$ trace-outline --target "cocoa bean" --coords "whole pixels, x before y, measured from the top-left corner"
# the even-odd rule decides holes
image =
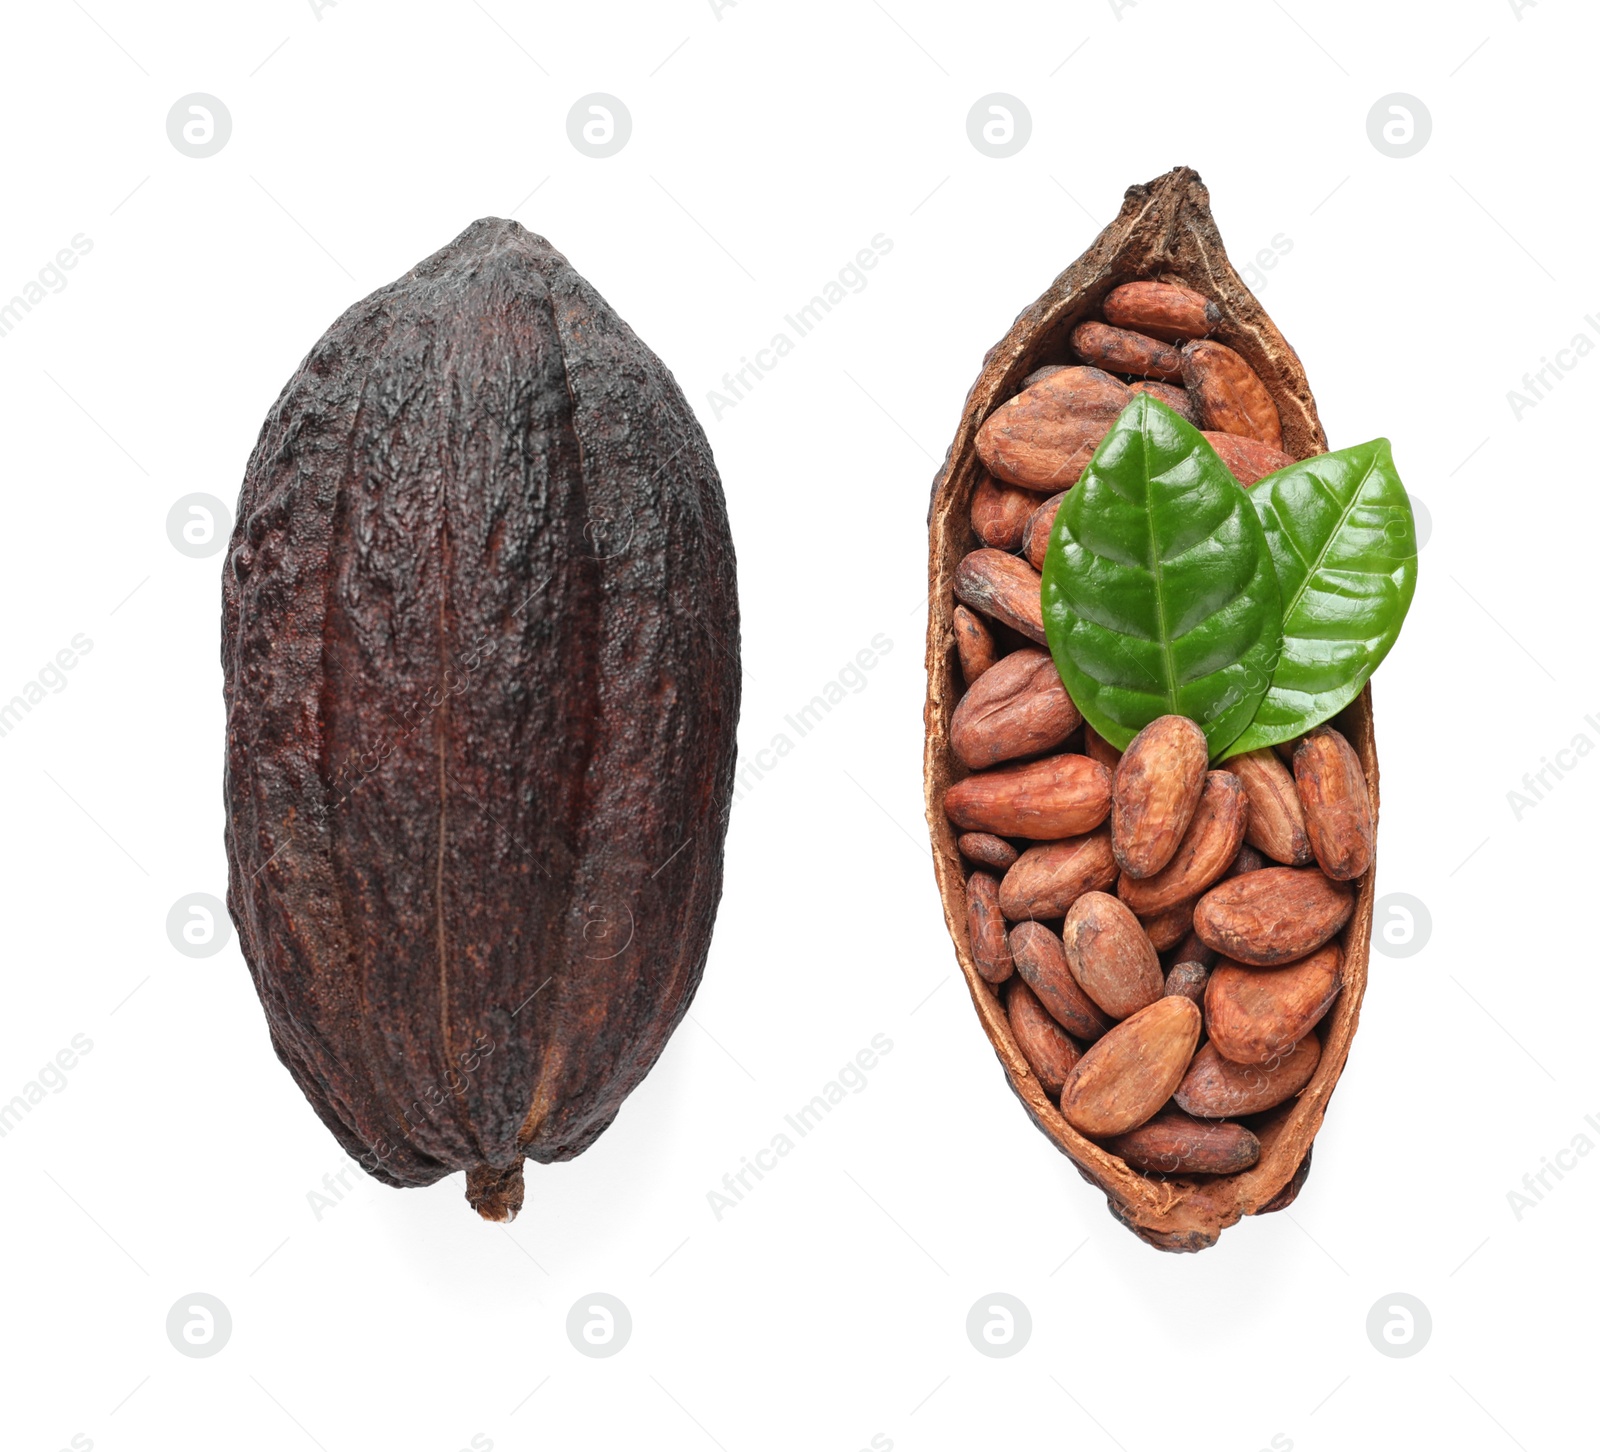
[[[958,850],[972,862],[992,868],[1003,873],[1017,860],[1020,854],[1016,848],[1001,838],[987,833],[972,832],[957,837]]]
[[[1038,502],[1036,496],[1025,491],[1000,483],[986,476],[979,483],[973,494],[971,520],[974,533],[984,545],[1006,551],[1015,551],[1021,547],[1025,527]]]
[[[1146,725],[1123,752],[1114,776],[1112,820],[1113,843],[1119,865],[1130,878],[1146,878],[1161,869],[1175,853],[1199,802],[1205,779],[1208,749],[1205,735],[1196,723],[1180,715],[1166,715]]]
[[[1061,939],[1041,923],[1029,921],[1017,924],[1010,933],[1011,953],[1019,975],[1035,993],[1050,1015],[1070,1033],[1085,1042],[1097,1041],[1112,1025],[1112,1020],[1087,996],[1071,973]]]
[[[1224,763],[1224,768],[1238,776],[1243,785],[1250,806],[1245,841],[1278,863],[1294,866],[1309,866],[1313,856],[1304,813],[1294,778],[1276,754],[1268,747],[1236,756]]]
[[[1039,573],[1023,560],[999,550],[983,548],[968,554],[957,567],[954,588],[958,599],[971,608],[1016,630],[1037,644],[1045,644],[1040,594],[1041,580]]]
[[[1140,919],[1141,925],[1152,946],[1159,952],[1164,952],[1180,944],[1191,931],[1194,899],[1188,899],[1160,913]]]
[[[1065,496],[1065,490],[1049,497],[1032,512],[1025,527],[1021,549],[1024,556],[1035,569],[1042,571],[1054,522],[1061,503]]]
[[[1209,339],[1187,343],[1182,350],[1184,384],[1197,403],[1204,428],[1256,440],[1282,451],[1283,441],[1279,413],[1270,393],[1244,358],[1224,344]]]
[[[1256,849],[1247,844],[1241,847],[1224,874],[1224,879],[1235,877],[1247,872],[1262,870],[1268,865],[1268,860]]]
[[[1263,969],[1222,961],[1211,971],[1203,1008],[1207,1033],[1221,1055],[1233,1063],[1263,1065],[1283,1058],[1322,1019],[1342,988],[1342,953],[1338,943],[1329,943],[1308,957],[1282,968]]]
[[[1066,368],[1048,375],[995,410],[977,431],[975,445],[979,458],[994,477],[1038,492],[1053,493],[1074,483],[1130,396],[1127,386],[1098,368]]]
[[[1143,334],[1090,321],[1077,326],[1070,337],[1075,352],[1084,363],[1111,372],[1168,382],[1182,378],[1182,361],[1177,348]]]
[[[1173,963],[1194,962],[1209,967],[1216,961],[1218,954],[1202,942],[1191,926],[1191,930],[1171,956],[1169,961]]]
[[[1136,381],[1129,384],[1131,394],[1144,392],[1157,399],[1178,414],[1193,426],[1199,429],[1200,421],[1199,413],[1192,399],[1184,388],[1161,382]]]
[[[1165,996],[1177,995],[1187,997],[1199,1006],[1203,1004],[1204,996],[1209,978],[1210,970],[1204,963],[1192,960],[1184,960],[1175,963],[1166,975],[1163,992]]]
[[[1347,884],[1331,880],[1315,868],[1272,867],[1223,882],[1202,896],[1195,909],[1194,927],[1201,940],[1224,957],[1255,966],[1274,967],[1308,956],[1339,932],[1354,910],[1355,896]]]
[[[1241,782],[1231,773],[1218,770],[1206,773],[1200,800],[1181,842],[1166,865],[1149,878],[1130,878],[1125,871],[1118,884],[1118,894],[1136,914],[1153,915],[1199,895],[1219,879],[1236,856],[1243,841],[1248,809]]]
[[[979,770],[997,763],[1043,752],[1060,746],[1083,721],[1067,693],[1049,652],[1025,647],[1002,659],[965,693],[952,716],[949,732],[953,752],[969,769]]]
[[[993,637],[979,616],[962,604],[954,607],[952,624],[963,677],[969,687],[998,659]]]
[[[1170,342],[1204,337],[1221,324],[1221,313],[1216,304],[1202,294],[1182,285],[1152,281],[1134,281],[1114,288],[1104,299],[1102,311],[1107,321],[1115,326],[1134,330]]]
[[[1294,778],[1312,851],[1324,874],[1342,882],[1361,877],[1371,865],[1375,837],[1366,780],[1355,752],[1341,733],[1328,726],[1319,726],[1302,739],[1294,754]]]
[[[1266,1065],[1238,1065],[1223,1058],[1214,1043],[1208,1042],[1194,1057],[1173,1096],[1180,1108],[1197,1117],[1215,1119],[1247,1116],[1267,1110],[1297,1095],[1310,1082],[1320,1059],[1321,1046],[1314,1032],[1303,1039],[1282,1058]]]
[[[1000,767],[970,776],[947,789],[943,806],[951,821],[963,831],[984,831],[999,836],[1049,841],[1090,832],[1104,821],[1110,809],[1111,777],[1099,764],[1080,754],[1063,754],[1033,762]]]
[[[1220,459],[1243,487],[1248,488],[1256,482],[1294,462],[1292,457],[1278,448],[1255,439],[1203,428],[1202,433]]]
[[[1018,1048],[1047,1095],[1053,1099],[1058,1097],[1065,1082],[1081,1057],[1082,1049],[1044,1008],[1027,983],[1019,976],[1012,979],[1007,990],[1006,1004],[1008,1020]]]
[[[1120,763],[1122,753],[1102,737],[1086,721],[1084,731],[1085,754],[1102,764],[1114,775]]]
[[[1116,1020],[1128,1017],[1162,996],[1163,979],[1157,954],[1132,913],[1118,899],[1104,892],[1091,891],[1078,898],[1065,915],[1062,937],[1067,963],[1080,988],[1104,1011]]]
[[[980,975],[991,984],[1003,982],[1014,970],[1005,923],[998,899],[998,884],[995,878],[984,872],[975,872],[967,880],[968,931],[973,961]]]
[[[1117,871],[1107,828],[1086,835],[1027,847],[1001,882],[1000,899],[1005,916],[1013,921],[1061,918],[1074,901],[1086,891],[1105,889],[1116,881]]]
[[[1229,1121],[1199,1120],[1174,1108],[1165,1110],[1135,1130],[1105,1141],[1104,1148],[1121,1158],[1130,1168],[1146,1173],[1167,1174],[1234,1174],[1249,1168],[1259,1159],[1260,1142],[1246,1127]]]
[[[1201,1011],[1185,997],[1162,997],[1110,1030],[1084,1054],[1064,1085],[1061,1101],[1062,1114],[1078,1132],[1093,1138],[1123,1134],[1154,1117],[1183,1079],[1201,1030]]]

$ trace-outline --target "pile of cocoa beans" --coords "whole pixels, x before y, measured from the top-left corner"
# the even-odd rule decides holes
[[[966,775],[946,790],[943,805],[971,871],[966,888],[970,950],[978,972],[1001,992],[1017,1047],[1071,1126],[1144,1174],[1230,1174],[1250,1168],[1261,1151],[1251,1123],[1299,1094],[1314,1075],[1321,1052],[1316,1029],[1342,988],[1341,932],[1355,908],[1354,884],[1371,866],[1373,829],[1366,783],[1355,751],[1336,729],[1322,725],[1296,741],[1236,756],[1212,771],[1201,727],[1180,715],[1151,721],[1120,754],[1085,723],[1043,645],[1039,570],[1061,495],[1079,476],[1112,422],[1138,389],[1150,392],[1197,424],[1244,487],[1292,461],[1281,451],[1277,412],[1261,381],[1238,354],[1205,336],[1217,322],[1216,306],[1190,288],[1138,281],[1114,289],[1103,302],[1104,322],[1080,322],[1071,343],[1085,365],[1042,367],[978,431],[978,454],[989,471],[972,496],[972,530],[980,543],[956,570],[954,624],[966,691],[951,717],[948,742]]]

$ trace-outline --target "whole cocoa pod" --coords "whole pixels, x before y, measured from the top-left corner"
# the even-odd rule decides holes
[[[385,1184],[418,1187],[465,1169],[468,1199],[486,1219],[510,1219],[522,1203],[522,1162],[573,1158],[610,1124],[685,1012],[702,973],[720,891],[740,689],[734,560],[721,487],[705,437],[668,370],[549,243],[510,221],[484,218],[402,277],[349,309],[313,348],[268,415],[247,470],[223,580],[229,905],[280,1059],[344,1149]]]

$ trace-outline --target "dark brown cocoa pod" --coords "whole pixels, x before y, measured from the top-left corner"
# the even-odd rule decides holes
[[[314,347],[272,408],[248,465],[222,585],[229,905],[280,1059],[344,1149],[382,1182],[417,1187],[464,1169],[470,1202],[488,1219],[510,1219],[522,1201],[522,1161],[569,1160],[595,1141],[657,1058],[700,982],[721,887],[723,842],[733,786],[740,675],[734,558],[720,483],[703,432],[667,369],[549,243],[510,221],[484,218],[402,277],[349,309]]]
[[[1371,868],[1353,883],[1353,907],[1337,934],[1344,956],[1344,988],[1315,1031],[1323,1047],[1308,1084],[1278,1107],[1272,1132],[1251,1122],[1261,1147],[1256,1164],[1235,1174],[1154,1183],[1113,1157],[1072,1125],[1042,1088],[1015,1044],[999,1000],[977,974],[963,939],[963,863],[953,844],[958,831],[941,810],[945,791],[965,770],[949,748],[948,727],[963,688],[951,631],[958,570],[972,543],[969,521],[972,492],[985,472],[978,433],[1028,383],[1036,389],[1062,375],[1037,376],[1064,361],[1066,341],[1080,323],[1096,320],[1173,341],[1208,333],[1237,353],[1259,379],[1278,415],[1283,459],[1303,460],[1328,448],[1301,360],[1231,266],[1198,175],[1184,167],[1128,191],[1121,213],[988,350],[967,397],[934,485],[930,514],[928,676],[924,765],[927,816],[941,896],[979,1021],[1014,1089],[1036,1124],[1106,1196],[1115,1217],[1153,1247],[1189,1251],[1203,1249],[1238,1220],[1284,1203],[1344,1068],[1366,985],[1375,875]],[[1022,853],[1001,884],[1001,901],[1009,917],[1057,920],[1086,891],[1105,890],[1110,835],[1104,827],[1083,838],[1035,845]],[[1375,803],[1379,786],[1370,690],[1364,690],[1340,715],[1338,726],[1356,752]],[[1180,961],[1210,962],[1215,956],[1193,933],[1165,958],[1169,970]],[[1084,753],[1114,771],[1117,757],[1085,729]],[[1255,470],[1281,462],[1273,445],[1245,449]],[[1208,891],[1212,893],[1261,875],[1253,872]],[[1190,296],[1163,291],[1177,284]]]

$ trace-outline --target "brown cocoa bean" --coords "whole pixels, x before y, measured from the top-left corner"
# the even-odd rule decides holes
[[[1245,359],[1226,345],[1209,339],[1187,343],[1182,349],[1183,381],[1196,402],[1205,429],[1257,440],[1282,452],[1283,441],[1279,412],[1270,394]]]
[[[1102,737],[1086,721],[1084,731],[1084,748],[1086,754],[1103,765],[1114,775],[1120,763],[1122,753]]]
[[[1337,943],[1329,943],[1305,959],[1277,969],[1263,969],[1222,961],[1211,971],[1203,1007],[1207,1033],[1221,1055],[1233,1063],[1263,1065],[1283,1058],[1319,1022],[1337,997],[1342,985],[1342,951]]]
[[[980,976],[992,984],[1003,982],[1014,970],[1005,923],[998,899],[998,884],[995,878],[984,872],[975,872],[967,880],[968,929],[972,956]]]
[[[1052,493],[1065,488],[1077,480],[1101,440],[1131,396],[1126,385],[1099,369],[1066,367],[1040,380],[995,410],[977,431],[975,446],[980,459],[995,478],[1039,492]]]
[[[1038,502],[1036,496],[985,476],[974,491],[971,512],[972,531],[984,545],[1006,551],[1015,551],[1021,547],[1025,527]]]
[[[1282,1058],[1268,1065],[1238,1065],[1222,1057],[1213,1043],[1208,1042],[1194,1057],[1173,1096],[1180,1108],[1198,1117],[1212,1119],[1243,1117],[1270,1109],[1297,1095],[1313,1078],[1322,1050],[1315,1033],[1310,1033]]]
[[[1133,1131],[1105,1141],[1104,1147],[1133,1169],[1154,1174],[1234,1174],[1252,1167],[1259,1159],[1260,1145],[1256,1135],[1242,1125],[1227,1121],[1200,1120],[1171,1107]]]
[[[1223,878],[1232,878],[1248,872],[1261,870],[1269,865],[1268,860],[1256,849],[1247,844],[1241,847],[1225,873]]]
[[[970,686],[997,661],[997,654],[994,640],[989,630],[978,615],[963,605],[956,605],[953,612],[953,630],[964,681]]]
[[[1157,399],[1178,414],[1197,429],[1200,423],[1199,413],[1192,399],[1184,388],[1165,383],[1140,380],[1129,384],[1130,393],[1137,394],[1143,392]]]
[[[972,862],[992,868],[1003,873],[1017,860],[1020,854],[1016,848],[1001,838],[988,833],[975,832],[963,834],[957,838],[958,850]]]
[[[1242,487],[1248,488],[1261,479],[1296,461],[1281,449],[1255,439],[1204,428],[1201,432],[1215,452]]]
[[[1332,938],[1347,922],[1354,908],[1355,896],[1346,883],[1333,881],[1315,868],[1272,867],[1223,882],[1202,896],[1195,909],[1194,928],[1204,943],[1226,958],[1254,966],[1275,967],[1306,957]]]
[[[1178,350],[1170,344],[1139,333],[1092,321],[1077,325],[1070,338],[1075,352],[1084,363],[1111,372],[1168,382],[1182,378],[1182,362]]]
[[[957,598],[970,608],[1011,627],[1038,644],[1046,644],[1040,595],[1041,577],[1027,562],[1013,555],[991,548],[983,548],[967,554],[956,568],[954,587]]]
[[[1186,997],[1162,997],[1107,1032],[1081,1059],[1064,1086],[1061,1101],[1062,1116],[1082,1134],[1094,1138],[1123,1134],[1152,1118],[1168,1100],[1184,1076],[1200,1035],[1201,1011]]]
[[[1024,390],[1045,379],[1064,370],[1071,365],[1059,364],[1042,365],[1028,374],[1023,380],[1020,391]]]
[[[1012,979],[1008,988],[1006,1004],[1008,1020],[1018,1048],[1047,1095],[1053,1099],[1058,1097],[1065,1082],[1081,1057],[1082,1049],[1044,1008],[1025,980],[1019,976]]]
[[[1003,658],[966,692],[953,713],[949,730],[951,746],[957,757],[970,769],[979,770],[1001,762],[1054,749],[1062,744],[1082,722],[1082,717],[1066,691],[1050,654],[1043,650],[1024,648]]]
[[[1210,970],[1204,963],[1193,960],[1184,960],[1175,963],[1166,975],[1163,992],[1165,996],[1177,995],[1187,997],[1199,1006],[1203,1005],[1204,996],[1209,977]]]
[[[1201,964],[1209,968],[1216,960],[1218,956],[1214,950],[1205,945],[1191,927],[1189,933],[1170,957],[1169,961],[1173,963],[1192,962]]]
[[[1126,1018],[1162,996],[1163,980],[1157,953],[1134,915],[1118,899],[1102,891],[1091,891],[1078,898],[1065,915],[1062,937],[1067,963],[1080,987],[1101,1008],[1114,1019]]]
[[[1205,780],[1208,749],[1205,735],[1197,724],[1181,715],[1166,715],[1147,724],[1123,752],[1114,776],[1112,820],[1113,844],[1120,867],[1131,878],[1146,878],[1157,872],[1174,855],[1199,802]]]
[[[999,836],[1051,841],[1090,832],[1104,821],[1110,809],[1110,774],[1085,755],[1063,754],[1033,762],[1000,767],[972,775],[948,788],[943,806],[951,821],[963,831],[984,831]]]
[[[1150,916],[1200,895],[1221,877],[1236,856],[1243,841],[1249,807],[1240,782],[1232,773],[1218,770],[1206,774],[1200,799],[1181,842],[1166,865],[1151,877],[1133,878],[1124,873],[1118,884],[1118,894],[1136,914]]]
[[[1356,753],[1342,734],[1328,726],[1319,726],[1302,739],[1294,754],[1294,781],[1304,814],[1311,849],[1322,871],[1330,878],[1346,881],[1361,877],[1371,865],[1374,843],[1374,830],[1366,781]]]
[[[1085,1042],[1097,1041],[1112,1025],[1112,1021],[1084,992],[1070,971],[1062,940],[1042,923],[1027,921],[1015,925],[1010,934],[1011,953],[1019,975],[1031,988],[1050,1015],[1068,1032]]]
[[[1083,892],[1104,889],[1116,881],[1117,872],[1108,829],[1103,829],[1086,835],[1027,847],[1001,882],[1000,899],[1004,914],[1013,921],[1060,918]]]
[[[1194,899],[1188,899],[1163,912],[1140,919],[1141,926],[1152,945],[1158,952],[1165,952],[1181,943],[1191,931]]]
[[[1250,806],[1245,841],[1278,863],[1293,866],[1309,866],[1313,856],[1304,813],[1294,778],[1275,753],[1267,747],[1230,758],[1222,767],[1238,776],[1243,785]]]
[[[1134,281],[1115,288],[1105,297],[1101,310],[1107,321],[1115,326],[1134,330],[1170,342],[1204,337],[1221,324],[1221,314],[1216,304],[1202,294],[1182,285],[1152,281]]]
[[[1042,571],[1054,522],[1061,503],[1065,496],[1065,490],[1049,497],[1032,512],[1024,530],[1022,548],[1023,555],[1035,569]]]

